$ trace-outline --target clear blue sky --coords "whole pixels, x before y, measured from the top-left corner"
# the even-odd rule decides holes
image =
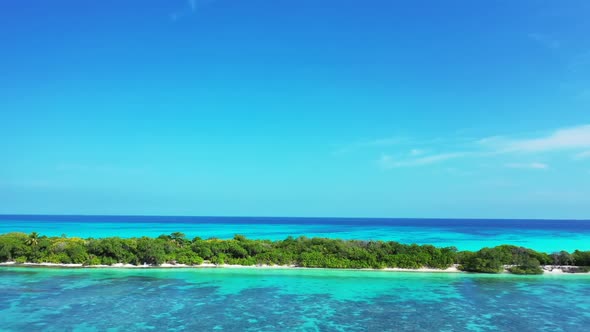
[[[590,218],[590,11],[589,1],[542,1],[208,0],[149,0],[51,1],[2,1],[0,14],[0,213],[407,217]]]

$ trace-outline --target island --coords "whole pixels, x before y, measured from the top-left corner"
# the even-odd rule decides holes
[[[68,267],[142,266],[147,267],[262,266],[312,268],[411,270],[422,271],[458,271],[484,273],[540,274],[556,269],[560,272],[581,273],[590,273],[590,251],[545,253],[513,245],[502,245],[477,251],[460,251],[453,247],[438,248],[432,245],[404,244],[392,241],[345,240],[324,238],[292,237],[277,241],[254,239],[248,239],[242,235],[236,235],[231,239],[203,238],[197,237],[190,239],[180,232],[160,236],[156,238],[146,237],[123,238],[115,237],[98,238],[58,237],[43,236],[35,232],[28,234],[15,232],[0,235],[0,264],[21,266],[52,265]]]

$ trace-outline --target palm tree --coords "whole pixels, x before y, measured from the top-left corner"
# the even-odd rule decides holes
[[[30,233],[26,241],[26,244],[30,246],[36,247],[38,245],[39,241],[39,235],[37,232],[34,232]]]
[[[176,246],[180,246],[185,242],[186,238],[185,234],[180,232],[175,232],[171,234],[170,235],[171,242],[173,242]]]

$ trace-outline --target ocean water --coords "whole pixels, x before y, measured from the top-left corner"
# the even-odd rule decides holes
[[[586,331],[590,325],[590,275],[555,275],[529,276],[308,269],[226,269],[218,268],[176,269],[124,269],[0,267],[0,331],[211,331],[520,331]],[[282,239],[290,235],[320,236],[333,238],[393,240],[406,243],[427,243],[443,246],[453,245],[461,249],[474,249],[508,243],[549,251],[582,249],[590,251],[590,221],[516,220],[357,219],[259,218],[51,216],[0,216],[0,233],[36,231],[46,235],[63,235],[87,237],[159,235],[181,230],[189,236],[229,238],[238,233],[254,238]]]
[[[536,331],[587,331],[590,324],[590,275],[531,276],[363,271],[286,269],[282,270],[204,268],[200,269],[73,269],[0,267],[0,330],[5,331],[222,331]]]
[[[329,218],[266,218],[244,217],[153,217],[131,216],[21,216],[0,215],[0,233],[19,231],[27,233],[34,231],[50,236],[59,236],[63,234],[80,237],[95,237],[118,236],[122,237],[147,236],[153,237],[178,231],[185,233],[190,238],[197,236],[204,238],[214,237],[221,238],[230,238],[237,234],[243,234],[249,238],[264,239],[283,239],[289,236],[327,237],[332,238],[374,240],[390,240],[405,243],[432,244],[438,246],[454,246],[461,250],[474,250],[502,244],[514,244],[546,252],[582,250],[590,250],[590,220],[480,220],[458,219],[363,219]]]

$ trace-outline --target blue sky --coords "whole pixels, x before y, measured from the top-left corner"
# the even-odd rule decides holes
[[[590,218],[590,3],[586,1],[466,1],[285,0],[49,1],[33,0],[0,3],[0,213],[396,217]]]

